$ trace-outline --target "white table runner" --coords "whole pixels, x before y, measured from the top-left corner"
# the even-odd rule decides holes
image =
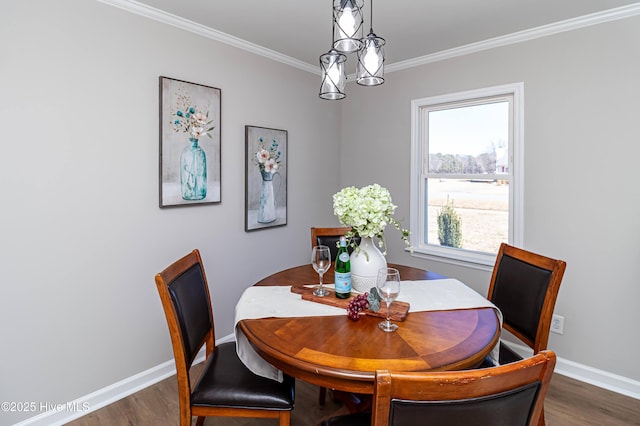
[[[234,326],[238,356],[249,369],[258,375],[276,380],[282,381],[283,375],[281,371],[265,361],[257,354],[237,325],[242,319],[250,319],[274,317],[284,318],[289,317],[346,315],[345,309],[314,302],[303,300],[301,294],[291,293],[291,286],[253,286],[246,289],[236,306],[235,321]],[[399,301],[404,301],[410,304],[410,312],[464,309],[482,308],[489,307],[496,310],[502,324],[502,315],[495,305],[475,291],[456,279],[441,279],[437,280],[402,281]],[[492,360],[497,360],[498,345],[491,353]]]

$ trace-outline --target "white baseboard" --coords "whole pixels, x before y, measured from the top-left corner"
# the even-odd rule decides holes
[[[175,361],[172,359],[161,364],[72,401],[63,406],[59,406],[16,424],[13,426],[59,426],[97,410],[161,381],[175,374]],[[224,343],[235,340],[233,333],[217,340],[216,344]],[[205,358],[204,346],[196,357],[194,363],[202,362]]]
[[[640,381],[632,379],[582,364],[558,357],[554,372],[586,383],[624,395],[640,400]],[[526,346],[508,342],[509,346],[522,356],[532,356],[532,350]]]
[[[13,426],[60,426],[128,396],[175,374],[175,365],[173,359],[70,402],[62,409],[47,411],[16,424]],[[634,380],[605,371],[564,359],[558,357],[555,372],[562,375],[640,400],[640,381]],[[529,356],[532,352],[525,346],[510,344],[515,350],[525,356]],[[233,341],[235,336],[231,334],[218,340],[217,344]],[[204,360],[204,350],[197,355],[196,363]],[[67,407],[78,408],[88,407],[86,410],[68,411]]]
[[[175,361],[172,359],[159,365],[127,378],[67,403],[67,407],[47,411],[16,424],[13,426],[60,426],[106,406],[163,380],[175,374]],[[196,358],[196,363],[205,360],[204,351],[201,351]],[[71,406],[72,410],[66,408]]]
[[[16,424],[13,426],[41,426],[50,425],[55,426],[62,425],[119,400],[141,390],[175,374],[175,364],[173,359],[159,365],[86,395],[68,403],[66,407],[59,406],[54,409],[47,411]]]

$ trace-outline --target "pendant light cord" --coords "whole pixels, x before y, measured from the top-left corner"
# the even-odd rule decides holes
[[[332,24],[331,33],[331,49],[333,49],[335,40],[335,22],[334,15],[333,0],[332,0],[331,11],[332,16],[331,19]]]

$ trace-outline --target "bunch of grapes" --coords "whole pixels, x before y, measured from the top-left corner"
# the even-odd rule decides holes
[[[348,317],[354,321],[359,319],[359,312],[369,308],[369,302],[367,299],[368,292],[363,294],[358,294],[357,296],[350,300],[347,310]]]

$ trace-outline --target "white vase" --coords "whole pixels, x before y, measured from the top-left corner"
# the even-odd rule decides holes
[[[361,293],[368,292],[372,287],[376,287],[377,274],[379,269],[387,267],[386,259],[371,238],[362,238],[359,246],[359,250],[354,250],[351,255],[350,259],[352,286],[354,290]]]

